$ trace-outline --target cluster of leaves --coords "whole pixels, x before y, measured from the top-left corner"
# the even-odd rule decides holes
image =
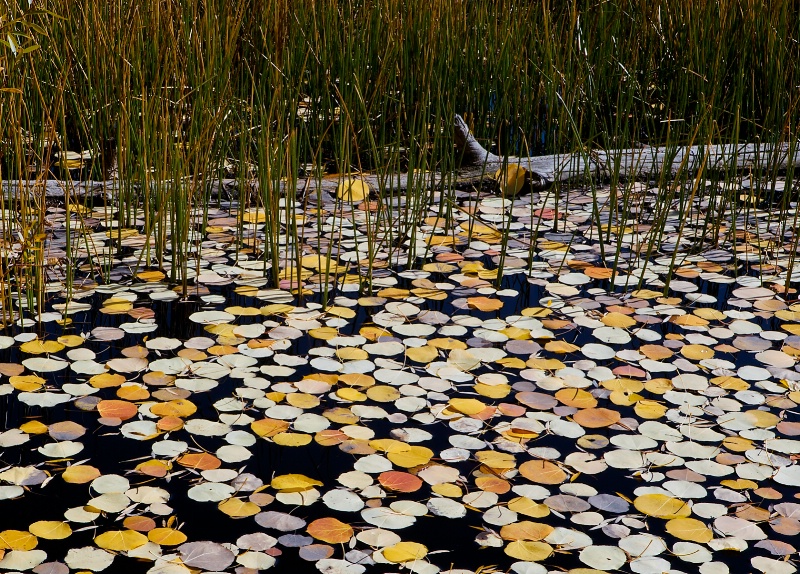
[[[785,500],[799,484],[800,423],[792,421],[799,400],[800,308],[788,299],[785,276],[792,263],[766,213],[755,211],[751,231],[738,223],[737,243],[671,262],[674,237],[665,235],[655,258],[629,258],[612,270],[601,261],[589,205],[577,190],[564,206],[545,195],[510,199],[469,195],[450,217],[431,211],[400,248],[366,240],[375,207],[352,183],[296,223],[309,227],[303,246],[286,245],[277,288],[270,288],[257,252],[263,237],[262,211],[213,209],[200,233],[199,268],[190,279],[195,305],[179,302],[181,287],[170,288],[162,271],[125,268],[145,258],[150,239],[138,229],[108,229],[99,210],[81,214],[53,208],[48,216],[53,231],[45,246],[52,256],[65,246],[64,222],[82,226],[74,250],[103,249],[114,240],[133,253],[116,264],[117,285],[51,286],[56,298],[45,309],[19,308],[13,331],[0,338],[7,362],[0,363],[0,394],[8,405],[23,404],[35,416],[0,431],[4,467],[0,472],[0,505],[23,501],[58,481],[69,491],[69,508],[59,516],[10,515],[0,534],[0,569],[24,571],[106,570],[119,555],[144,560],[153,573],[234,568],[269,569],[290,551],[325,572],[354,574],[398,564],[418,574],[438,573],[437,552],[458,550],[420,533],[465,521],[479,528],[474,547],[494,549],[517,574],[539,574],[567,559],[598,572],[625,569],[644,574],[684,567],[707,574],[728,573],[726,551],[746,551],[752,567],[762,572],[793,573],[791,536],[800,533],[800,504]],[[349,460],[347,471],[326,475],[303,472],[260,474],[263,444],[276,449],[325,449]],[[224,521],[238,520],[251,531],[231,542],[223,529],[208,530],[208,540],[188,538],[175,505],[184,497]],[[99,429],[149,453],[118,470],[86,440]],[[645,243],[650,227],[611,224],[604,231],[629,247]],[[419,269],[394,270],[391,264],[413,240],[428,257]],[[167,325],[156,311],[190,305],[184,325]],[[568,231],[533,238],[537,224],[558,217]],[[478,558],[459,551],[444,561],[473,572]],[[361,294],[360,268],[374,266],[373,294]],[[521,238],[504,243],[498,225],[513,225]],[[88,416],[81,425],[61,405],[72,405]],[[64,555],[48,553],[48,544],[72,543]],[[31,328],[39,323],[64,332],[54,337]],[[97,326],[86,332],[69,330],[89,319]],[[505,284],[494,285],[502,261]],[[330,301],[313,300],[328,289]]]

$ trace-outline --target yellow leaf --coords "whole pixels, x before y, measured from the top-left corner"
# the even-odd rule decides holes
[[[39,421],[33,420],[20,425],[20,430],[28,434],[44,434],[48,432],[48,427]]]
[[[102,549],[116,551],[129,551],[144,545],[149,541],[146,536],[138,532],[130,530],[120,530],[118,531],[108,531],[101,534],[94,539],[95,544]]]
[[[475,454],[478,461],[488,467],[501,470],[515,468],[516,464],[514,454],[497,451],[480,451]]]
[[[92,376],[88,381],[90,385],[96,388],[106,388],[120,386],[127,381],[123,375],[114,373],[102,373]]]
[[[65,470],[62,474],[62,479],[66,482],[72,484],[84,484],[92,481],[102,475],[96,467],[88,465],[72,465]]]
[[[703,319],[710,320],[726,320],[727,316],[722,312],[712,308],[701,308],[693,310],[693,314]]]
[[[70,527],[67,523],[59,521],[37,521],[29,526],[29,531],[37,537],[49,540],[60,540],[68,537],[73,533]]]
[[[529,307],[531,308],[526,308],[521,311],[521,315],[528,317],[546,317],[552,314],[553,310],[548,308],[542,307]]]
[[[339,335],[338,330],[331,327],[322,327],[309,330],[308,333],[312,338],[323,340],[329,340]]]
[[[137,278],[143,281],[150,282],[156,282],[160,281],[165,278],[165,274],[163,272],[156,270],[148,271],[141,272],[136,275]]]
[[[750,385],[743,380],[737,377],[724,375],[722,376],[715,377],[710,380],[711,383],[720,387],[726,390],[741,391],[749,389]]]
[[[484,403],[476,399],[465,399],[453,398],[448,403],[448,409],[470,416],[481,412],[487,407]]]
[[[659,518],[672,519],[688,517],[691,513],[690,507],[682,500],[657,493],[641,495],[634,500],[634,505],[637,510],[646,515]]]
[[[149,410],[154,414],[161,417],[168,416],[173,416],[183,418],[190,416],[196,412],[197,408],[195,404],[186,399],[175,399],[170,401],[154,404]]]
[[[257,316],[261,314],[261,309],[253,307],[232,306],[225,308],[225,311],[234,315],[241,316]]]
[[[310,443],[312,439],[311,435],[300,433],[283,432],[273,436],[272,439],[275,443],[281,446],[294,447],[304,446]]]
[[[658,291],[647,289],[643,289],[639,290],[636,290],[631,293],[635,297],[643,299],[652,299],[663,296],[663,293]]]
[[[601,322],[605,325],[610,327],[627,328],[634,326],[637,323],[634,319],[627,315],[617,312],[609,312],[601,318]]]
[[[352,309],[346,307],[336,306],[330,306],[325,311],[326,313],[332,315],[347,319],[351,319],[356,316],[356,312]]]
[[[428,549],[424,545],[414,542],[400,542],[384,549],[383,554],[384,558],[390,562],[395,563],[403,563],[422,559],[428,554]]]
[[[359,419],[352,411],[343,407],[335,407],[324,411],[323,411],[322,415],[332,422],[345,425],[358,423]]]
[[[476,393],[491,399],[501,399],[506,397],[511,391],[511,386],[505,384],[495,385],[487,385],[482,383],[478,383],[473,386]]]
[[[750,410],[745,412],[746,418],[753,425],[760,428],[768,428],[773,427],[780,422],[780,418],[776,415],[770,412],[758,410]]]
[[[731,451],[738,452],[745,452],[754,448],[754,444],[752,440],[743,437],[735,436],[729,436],[724,439],[722,443],[725,448]],[[720,481],[723,485],[727,481]]]
[[[243,214],[243,221],[247,223],[262,223],[266,221],[266,214],[262,211],[249,211]]]
[[[292,393],[286,396],[286,402],[292,406],[304,409],[308,409],[313,408],[319,405],[320,401],[319,397],[305,393]]]
[[[643,399],[635,402],[634,410],[638,416],[644,419],[657,419],[663,417],[668,410],[666,406],[650,399]]]
[[[40,389],[46,381],[42,378],[36,375],[21,375],[19,376],[13,376],[9,377],[9,383],[17,390],[24,392],[34,392]]]
[[[701,521],[691,518],[678,518],[667,521],[665,528],[668,532],[677,538],[702,544],[708,542],[713,539],[713,532]]]
[[[147,536],[150,541],[163,546],[176,546],[182,544],[187,540],[187,536],[183,533],[177,530],[170,528],[154,528],[147,533]]]
[[[239,518],[253,516],[261,511],[260,507],[254,503],[236,498],[230,498],[219,503],[218,509],[233,518]]]
[[[547,516],[550,514],[550,510],[548,506],[544,504],[536,502],[526,497],[518,497],[509,501],[508,505],[508,509],[517,513],[534,518],[542,518]]]
[[[526,369],[526,363],[520,359],[516,357],[505,357],[494,362],[506,368],[519,369]]]
[[[28,531],[12,530],[6,530],[1,532],[0,533],[0,549],[5,549],[19,551],[27,551],[36,548],[38,541],[37,537]]]
[[[133,303],[125,299],[115,298],[110,298],[104,302],[101,311],[106,314],[123,314],[133,309]]]
[[[446,497],[453,498],[459,498],[463,495],[463,491],[458,485],[451,483],[442,483],[431,486],[431,490],[435,493]]]
[[[289,423],[285,421],[267,418],[252,422],[251,424],[251,428],[259,437],[271,437],[283,432],[289,428]]]
[[[549,544],[539,541],[518,540],[510,542],[503,551],[509,556],[520,560],[532,562],[537,562],[547,559],[553,552],[553,548]]]
[[[547,524],[528,521],[521,521],[505,525],[501,528],[500,535],[504,540],[523,540],[536,541],[543,540],[555,530],[554,527]]]
[[[547,351],[560,354],[574,353],[581,348],[576,345],[565,341],[553,340],[546,343],[545,348]]]
[[[686,344],[680,350],[681,354],[686,358],[692,360],[698,360],[711,359],[714,355],[714,350],[704,345],[696,344]]]
[[[564,388],[555,393],[555,397],[557,400],[566,406],[582,409],[595,407],[597,404],[597,400],[592,394],[585,390],[574,388]]]
[[[758,484],[751,480],[739,478],[734,480],[730,479],[722,480],[720,485],[736,490],[745,490],[756,489],[760,486]],[[740,437],[728,437],[731,438],[742,438]]]
[[[405,468],[410,468],[427,464],[434,455],[433,451],[423,446],[412,446],[403,451],[397,452],[388,451],[387,456],[390,461],[398,466]]]
[[[342,361],[365,360],[369,358],[369,354],[364,350],[360,348],[354,347],[343,347],[336,350],[336,357]]]
[[[370,190],[367,183],[360,179],[349,178],[344,180],[337,186],[336,197],[340,200],[348,202],[359,202],[363,201],[369,196]]]
[[[67,347],[77,347],[84,344],[84,338],[79,335],[61,335],[57,340],[58,342]]]
[[[367,397],[368,396],[353,388],[348,387],[337,389],[336,394],[340,398],[347,401],[356,402],[361,402],[366,400]]]
[[[419,363],[426,364],[435,360],[438,356],[438,350],[434,347],[426,345],[419,347],[413,347],[407,348],[405,352],[407,357],[412,361]]]
[[[522,189],[525,183],[527,170],[519,164],[508,164],[505,169],[501,168],[495,172],[494,179],[499,183],[500,191],[503,196],[510,197],[516,196]]]
[[[467,303],[470,308],[485,312],[495,311],[501,309],[504,305],[502,301],[498,299],[493,299],[483,296],[478,296],[476,297],[471,297],[467,298]]]
[[[366,394],[369,399],[378,402],[393,402],[400,398],[401,394],[396,388],[385,385],[379,385],[367,389]]]
[[[19,348],[22,351],[29,354],[34,354],[55,353],[63,349],[64,345],[56,341],[43,341],[39,339],[36,339],[22,344]]]
[[[463,350],[467,349],[466,343],[457,339],[452,338],[448,337],[449,338],[441,338],[433,339],[428,341],[428,345],[438,349],[453,350],[458,349]]]
[[[313,479],[301,474],[287,474],[278,476],[272,479],[271,483],[271,487],[282,492],[301,492],[309,489],[315,486],[321,486],[324,484],[317,480]]]
[[[558,370],[566,368],[566,366],[562,361],[555,359],[542,358],[538,357],[530,358],[526,363],[527,366],[533,369],[550,370]]]

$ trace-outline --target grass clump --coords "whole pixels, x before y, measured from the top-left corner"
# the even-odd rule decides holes
[[[387,235],[370,237],[365,250],[404,238],[421,209],[438,197],[443,216],[453,201],[442,201],[424,177],[429,171],[452,173],[457,164],[450,133],[454,113],[465,113],[477,137],[502,156],[621,149],[643,144],[789,143],[794,147],[798,116],[799,6],[790,0],[766,4],[754,0],[499,2],[444,2],[439,0],[288,1],[288,0],[8,1],[1,31],[7,36],[3,53],[0,174],[4,180],[42,180],[55,177],[114,181],[109,212],[119,244],[126,229],[139,225],[148,239],[139,265],[169,269],[169,280],[186,285],[192,261],[200,258],[191,216],[212,203],[210,182],[226,177],[240,180],[240,190],[257,181],[250,200],[268,230],[262,250],[264,270],[279,282],[279,263],[301,254],[286,247],[297,242],[297,204],[279,201],[302,178],[377,172],[387,184],[375,190],[380,205],[399,201],[389,175],[401,171],[415,175],[399,212],[380,209],[369,217]],[[38,187],[6,194],[4,212],[6,240],[28,246],[45,232],[45,198]],[[684,209],[707,176],[726,184],[738,173],[679,174],[675,182],[659,181],[666,199]],[[4,280],[25,288],[41,282],[41,262],[22,260],[7,248]],[[611,213],[626,213],[633,187],[611,166]],[[711,193],[709,203],[718,213],[751,209],[735,201],[729,185]],[[790,200],[772,190],[755,190],[759,199],[768,197],[784,217]],[[452,186],[446,177],[438,192],[447,196]],[[64,202],[76,201],[68,184]],[[112,254],[98,254],[100,269]]]

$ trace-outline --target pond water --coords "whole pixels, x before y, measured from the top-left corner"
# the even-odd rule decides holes
[[[705,231],[701,198],[686,212],[670,211],[664,234],[656,237],[648,218],[656,208],[657,191],[639,183],[641,200],[627,220],[602,210],[604,249],[598,244],[589,190],[575,189],[558,201],[545,192],[511,200],[459,191],[453,206],[428,205],[400,242],[367,242],[398,225],[404,204],[343,207],[332,198],[308,205],[298,244],[283,238],[279,286],[272,285],[261,252],[267,239],[257,211],[226,203],[196,214],[195,239],[199,266],[190,272],[188,296],[166,280],[170,268],[136,267],[149,240],[138,226],[121,232],[103,225],[110,208],[98,207],[70,220],[77,269],[92,250],[119,252],[106,277],[86,271],[66,290],[61,267],[50,268],[46,300],[35,314],[20,301],[18,319],[0,335],[0,570],[56,574],[81,571],[176,573],[215,571],[484,573],[598,572],[795,572],[793,537],[800,532],[798,472],[800,317],[792,276],[791,230],[768,211],[752,209],[708,248],[696,240]],[[54,260],[66,256],[65,210],[50,208],[46,251]],[[367,282],[370,248],[373,256],[371,288]],[[676,239],[682,216],[691,221]]]

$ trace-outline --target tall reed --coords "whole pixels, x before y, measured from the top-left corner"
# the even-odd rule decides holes
[[[81,177],[113,181],[113,245],[120,254],[124,237],[134,228],[146,238],[138,266],[163,268],[170,280],[185,286],[198,251],[212,181],[224,176],[258,184],[251,215],[240,209],[241,228],[264,223],[267,236],[256,249],[273,281],[280,281],[279,268],[301,269],[294,198],[279,203],[284,190],[294,188],[302,165],[308,174],[376,172],[388,183],[377,189],[378,209],[364,214],[374,234],[365,245],[367,271],[372,271],[376,249],[403,243],[409,246],[404,266],[417,263],[417,220],[436,200],[441,215],[451,208],[449,176],[457,165],[449,133],[454,113],[468,113],[476,136],[503,154],[572,152],[697,142],[795,142],[798,119],[800,5],[787,0],[765,4],[756,0],[650,0],[498,2],[427,0],[323,0],[308,3],[283,0],[111,0],[36,0],[32,6],[8,1],[2,31],[11,35],[3,54],[0,165],[3,180],[25,180],[66,175],[65,151],[90,151],[92,159],[84,163]],[[30,245],[45,231],[43,198],[31,193],[4,199],[4,227],[11,241]],[[35,293],[37,260],[20,259],[5,250],[3,285],[7,311],[10,288]],[[612,223],[622,225],[632,189],[612,166],[610,214],[620,221],[595,222],[610,242]],[[725,193],[711,190],[710,205],[736,219],[746,207]],[[402,203],[388,175],[400,169],[414,174]],[[694,192],[683,183],[661,185],[685,209]],[[446,179],[437,191],[429,185],[429,171],[444,172]],[[704,233],[719,238],[721,221],[704,222]],[[109,274],[111,253],[101,253],[97,264]],[[776,221],[791,207],[785,199],[777,202]],[[618,261],[618,252],[604,254],[609,265]],[[652,221],[656,227],[664,224],[665,210]]]

